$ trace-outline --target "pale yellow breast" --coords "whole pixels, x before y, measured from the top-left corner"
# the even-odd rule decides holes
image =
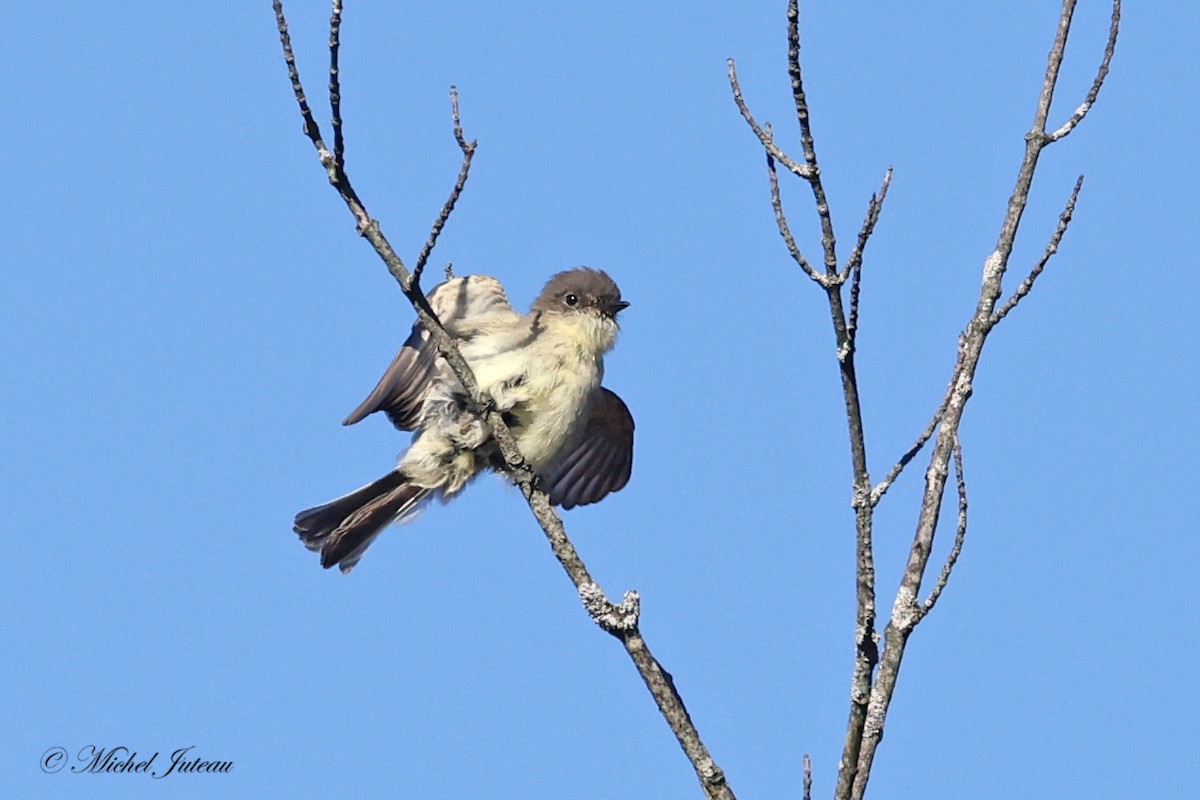
[[[490,393],[500,409],[516,412],[524,424],[516,431],[518,447],[535,468],[540,468],[553,459],[581,422],[592,392],[599,384],[602,376],[602,365],[594,328],[590,321],[581,317],[543,315],[536,325],[508,346],[487,354],[476,352],[471,360],[481,387]]]

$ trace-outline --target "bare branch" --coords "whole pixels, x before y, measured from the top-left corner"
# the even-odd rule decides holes
[[[908,639],[922,615],[922,608],[917,602],[939,521],[941,504],[948,472],[947,463],[957,437],[957,431],[967,402],[972,392],[972,380],[987,333],[975,317],[960,340],[959,355],[944,412],[937,428],[933,452],[925,476],[925,486],[913,541],[884,635],[885,643],[865,714],[851,789],[848,795],[836,795],[854,800],[863,799],[876,751],[882,739],[884,725]]]
[[[328,180],[339,192],[354,214],[357,222],[359,235],[365,235],[366,228],[371,222],[353,188],[345,177],[344,171],[333,154],[324,142],[320,128],[308,104],[297,68],[281,0],[272,0],[289,77],[304,123],[303,131],[316,148],[319,160],[326,172]]]
[[[787,15],[788,23],[788,69],[805,160],[811,172],[808,181],[812,189],[822,230],[822,241],[826,272],[833,276],[837,271],[836,240],[830,210],[821,180],[811,128],[809,109],[803,87],[802,73],[799,58],[800,47],[799,26],[799,0],[789,0]]]
[[[860,229],[856,243],[840,276],[843,282],[852,270],[861,265],[866,244],[873,233],[887,195],[893,173],[893,169],[890,165],[886,171],[879,191],[871,196],[866,216]]]
[[[406,267],[356,194],[340,162],[326,147],[305,96],[295,61],[281,0],[272,0],[291,84],[305,122],[305,133],[312,141],[329,179],[356,220],[357,232],[368,240],[395,279],[468,396],[470,410],[483,418],[490,428],[505,463],[505,472],[520,488],[561,565],[572,580],[589,615],[601,628],[622,642],[696,772],[707,796],[713,800],[733,800],[734,794],[704,746],[671,679],[650,652],[638,629],[639,602],[636,593],[627,593],[621,605],[610,602],[593,579],[566,534],[562,522],[538,484],[538,477],[520,452],[511,433],[489,397],[483,395],[467,362],[432,310],[419,285],[419,280]],[[438,217],[417,263],[422,270],[464,185],[476,142],[467,143],[462,132],[456,92],[452,90],[452,111],[455,138],[465,157],[452,193]],[[331,26],[331,107],[336,88],[336,52],[342,0],[335,0]]]
[[[919,610],[916,623],[932,610],[948,582],[951,573],[961,552],[967,528],[967,515],[968,505],[961,444],[956,435],[953,451],[953,460],[958,498],[958,513],[955,539],[934,587],[928,598]]]
[[[465,186],[474,153],[477,146],[476,139],[466,143],[462,128],[456,87],[451,86],[452,119],[454,136],[463,154],[463,159],[456,182],[438,217],[434,222],[430,233],[415,263],[411,279],[415,285],[419,280],[440,234],[455,206]]]
[[[453,125],[453,134],[457,143],[465,155],[469,150],[473,152],[475,145],[475,139],[469,144],[465,141],[463,129],[461,123],[457,90],[456,86],[452,85],[451,90],[452,119]]]
[[[976,323],[982,326],[990,325],[989,319],[1002,292],[1002,283],[1023,213],[1027,205],[1029,191],[1040,153],[1050,140],[1046,133],[1046,124],[1065,50],[1076,0],[1064,0],[1055,37],[1048,56],[1047,66],[1037,104],[1033,125],[1026,137],[1025,152],[994,252],[985,260],[983,285],[976,313]],[[1106,49],[1106,58],[1102,66],[1107,69],[1109,50],[1115,49],[1115,26],[1110,29],[1110,44]],[[1114,26],[1119,19],[1119,0],[1114,0]]]
[[[853,473],[852,506],[856,512],[856,598],[855,655],[851,687],[851,704],[846,737],[839,765],[835,797],[844,798],[850,793],[856,775],[863,729],[866,724],[873,676],[879,658],[876,625],[876,598],[873,544],[873,509],[870,502],[871,487],[862,414],[855,367],[855,343],[842,302],[834,228],[816,153],[800,61],[799,10],[798,0],[789,0],[787,14],[788,70],[806,164],[811,172],[808,177],[821,227],[825,274],[822,283],[827,295],[837,348],[836,352],[845,405]],[[852,307],[857,305],[858,289],[852,285]]]
[[[872,507],[877,505],[903,470],[921,450],[936,429],[944,415],[956,382],[958,374],[957,363],[949,384],[940,404],[926,428],[920,434],[912,446],[905,452],[883,480],[873,488],[870,500]],[[960,353],[963,346],[960,338]]]
[[[856,340],[863,257],[864,250],[877,222],[890,185],[893,169],[889,167],[886,172],[879,192],[872,195],[863,224],[859,232],[857,241],[848,260],[847,265],[839,276],[839,280],[844,282],[849,274],[852,279],[849,319],[847,325],[848,342],[852,345]]]
[[[1057,141],[1070,133],[1084,118],[1096,101],[1099,93],[1109,71],[1110,64],[1114,53],[1119,30],[1121,7],[1121,0],[1114,0],[1110,20],[1110,27],[1102,61],[1092,84],[1083,102],[1063,125],[1045,138],[1047,144]]]
[[[324,166],[327,157],[331,157],[322,139],[319,127],[308,104],[299,76],[289,33],[280,0],[274,0],[274,9],[280,38],[290,82],[304,122],[304,133],[313,142]]]
[[[272,0],[290,81],[304,121],[304,131],[313,144],[330,181],[354,216],[358,233],[369,241],[414,307],[422,324],[429,332],[439,350],[474,403],[480,408],[490,408],[490,401],[481,397],[474,376],[451,338],[433,312],[419,287],[380,229],[378,222],[372,219],[354,189],[348,177],[324,142],[318,125],[307,102],[296,64],[281,0]],[[337,41],[340,28],[341,0],[334,0],[330,39],[332,45]],[[505,423],[493,409],[488,416],[489,424],[494,418],[502,428]],[[331,78],[331,93],[335,83]],[[337,71],[331,68],[331,75]]]
[[[1014,293],[990,319],[993,326],[1006,316],[1031,290],[1035,281],[1040,275],[1050,259],[1057,251],[1063,237],[1072,219],[1076,203],[1085,178],[1081,175],[1077,179],[1074,188],[1060,217],[1055,230],[1051,237],[1043,254],[1028,276],[1023,280]]]
[[[947,390],[930,423],[877,487],[871,488],[854,362],[864,251],[878,218],[892,176],[889,168],[879,194],[873,196],[856,245],[839,273],[834,229],[816,154],[800,62],[799,2],[788,0],[788,68],[805,163],[784,162],[791,171],[809,182],[821,226],[825,272],[818,272],[800,254],[783,213],[774,160],[782,160],[769,126],[759,127],[745,106],[732,60],[729,65],[731,87],[738,108],[767,152],[773,209],[781,235],[794,259],[826,292],[830,307],[847,416],[854,476],[852,507],[856,515],[856,652],[851,688],[851,709],[834,793],[837,800],[860,799],[864,796],[909,634],[936,602],[961,551],[966,525],[966,493],[958,431],[987,334],[1028,292],[1063,238],[1080,188],[1078,183],[1042,260],[1008,302],[997,311],[1005,274],[1042,148],[1068,134],[1089,111],[1108,72],[1117,37],[1121,0],[1114,0],[1112,23],[1103,61],[1083,105],[1063,127],[1047,136],[1046,125],[1077,0],[1064,0],[1025,150],[994,250],[985,261],[976,310],[959,339],[958,354]],[[884,635],[883,653],[878,650],[873,542],[873,510],[908,464],[932,439],[933,445],[913,541]],[[952,457],[959,491],[959,524],[951,554],[926,604],[917,603],[932,548]],[[849,317],[843,308],[841,287],[850,280]]]
[[[847,338],[844,346],[847,350],[855,346],[856,342],[861,288],[862,269],[860,264],[851,269],[851,283],[849,316],[846,328],[847,332]]]
[[[733,62],[729,60],[729,75],[735,103],[767,151],[772,203],[779,229],[791,255],[811,279],[820,284],[827,294],[835,338],[836,352],[844,396],[854,478],[852,502],[856,517],[856,649],[851,691],[851,709],[845,745],[839,767],[837,797],[847,797],[854,780],[862,732],[870,699],[872,676],[878,660],[875,595],[871,491],[863,423],[854,362],[854,333],[848,325],[840,289],[847,277],[838,274],[835,233],[814,146],[799,60],[798,0],[790,0],[788,11],[788,68],[805,157],[805,166],[789,166],[792,172],[807,180],[811,188],[822,231],[822,243],[825,271],[819,273],[800,254],[783,213],[774,161],[779,156],[770,128],[758,128],[742,99]],[[868,212],[867,232],[860,237],[863,247],[876,219],[889,178],[885,178],[884,188]],[[861,275],[856,268],[846,271],[856,275],[851,291],[851,320],[855,326]],[[861,267],[862,246],[855,259]]]
[[[745,103],[738,80],[734,60],[727,58],[728,75],[734,99],[737,106],[743,117],[769,154],[784,165],[796,176],[806,179],[811,178],[811,171],[809,167],[800,165],[780,149],[774,142],[770,132],[769,125],[765,129],[757,123]]]
[[[328,87],[331,111],[331,125],[334,135],[334,157],[338,170],[344,170],[344,150],[343,123],[341,119],[339,61],[340,39],[340,30],[342,11],[342,0],[333,0],[330,28],[329,48],[330,52],[329,83]]]
[[[885,633],[885,645],[870,696],[851,792],[843,796],[840,790],[835,797],[860,800],[864,795],[894,690],[907,641],[916,623],[928,612],[917,602],[937,528],[952,456],[957,445],[957,432],[968,400],[972,392],[972,382],[988,335],[995,324],[994,311],[1002,291],[1003,279],[1020,224],[1041,150],[1047,145],[1045,126],[1065,50],[1076,0],[1064,0],[1037,105],[1032,129],[1026,136],[1026,148],[994,252],[985,260],[977,308],[960,339],[959,353],[947,402],[938,422],[913,542]]]
[[[768,149],[766,155],[772,206],[779,231],[793,259],[811,279],[826,287],[827,277],[815,271],[799,249],[790,230],[782,205],[777,173],[775,166],[775,160]]]
[[[674,684],[673,677],[663,669],[650,652],[640,633],[636,629],[621,638],[630,656],[693,766],[707,797],[711,800],[735,800],[733,792],[729,786],[722,770],[714,763],[696,730]]]

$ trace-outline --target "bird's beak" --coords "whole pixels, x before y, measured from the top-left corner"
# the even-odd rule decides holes
[[[602,310],[608,317],[615,317],[616,314],[628,307],[630,303],[623,300],[617,300],[604,305]]]

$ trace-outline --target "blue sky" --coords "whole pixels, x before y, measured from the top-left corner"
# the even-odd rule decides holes
[[[692,771],[619,645],[591,624],[516,490],[483,478],[459,501],[385,534],[350,577],[323,571],[290,530],[292,514],[383,474],[407,442],[381,419],[340,427],[404,339],[413,314],[321,174],[290,94],[268,2],[133,3],[118,14],[103,4],[4,4],[0,21],[6,140],[0,305],[0,491],[8,556],[1,591],[0,783],[10,797],[699,797]],[[802,753],[813,755],[817,796],[830,796],[846,717],[852,651],[853,555],[848,451],[825,301],[788,259],[771,217],[761,151],[729,99],[724,59],[735,56],[748,102],[797,151],[785,65],[785,3],[403,4],[350,0],[342,36],[349,172],[372,213],[410,264],[458,170],[446,95],[458,84],[465,128],[480,143],[469,185],[433,261],[502,278],[516,304],[526,305],[551,273],[583,263],[610,271],[631,303],[605,379],[630,405],[639,426],[632,483],[619,495],[564,515],[575,544],[610,596],[640,590],[645,638],[674,678],[710,750],[741,798],[796,796]],[[973,519],[965,551],[939,607],[912,638],[871,783],[878,797],[1192,797],[1200,704],[1192,677],[1200,649],[1190,618],[1199,556],[1191,480],[1197,462],[1196,61],[1192,56],[1200,9],[1131,3],[1109,82],[1087,122],[1045,153],[1012,267],[1018,275],[1039,256],[1077,173],[1088,175],[1073,226],[1038,288],[989,341],[962,430]],[[917,434],[940,398],[1013,182],[1056,18],[1057,3],[926,4],[918,9],[859,2],[803,5],[803,55],[817,141],[843,254],[886,167],[895,166],[894,184],[867,261],[858,356],[871,464],[876,481]],[[51,746],[171,752],[182,747],[236,764],[227,776],[44,775],[37,762]],[[880,506],[877,527],[880,610],[889,609],[915,523],[921,459]],[[1081,2],[1053,119],[1062,120],[1084,95],[1100,55],[1109,9]],[[327,6],[293,1],[288,10],[310,96],[321,110]],[[794,231],[815,257],[819,233],[802,186],[784,183]]]

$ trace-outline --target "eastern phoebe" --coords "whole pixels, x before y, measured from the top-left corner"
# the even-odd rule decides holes
[[[514,312],[499,281],[481,274],[451,279],[435,287],[427,296],[431,306],[469,364],[482,391],[490,395],[553,504],[567,508],[592,503],[625,486],[631,473],[634,423],[626,404],[614,393],[602,387],[603,355],[614,346],[618,328],[615,315],[628,306],[615,282],[604,271],[580,268],[553,275],[526,315]],[[414,431],[413,440],[394,471],[348,495],[297,514],[293,528],[310,550],[320,551],[322,567],[338,565],[344,574],[354,567],[375,537],[390,523],[411,518],[433,497],[448,502],[482,471],[503,466],[487,423],[467,411],[467,396],[419,321],[370,396],[343,421],[346,426],[382,410],[399,430]]]

